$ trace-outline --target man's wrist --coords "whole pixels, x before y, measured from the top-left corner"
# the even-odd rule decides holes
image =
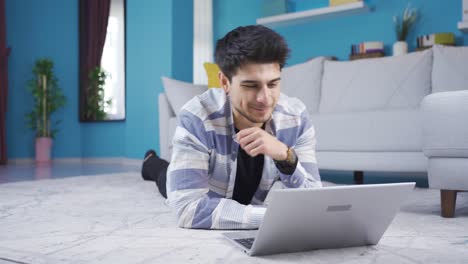
[[[281,142],[282,146],[282,150],[280,151],[280,155],[275,158],[272,158],[276,161],[286,161],[288,157],[288,153],[289,147],[285,144]]]
[[[297,156],[293,148],[289,147],[288,147],[285,160],[274,160],[276,166],[281,173],[291,175],[293,174],[297,166],[298,160]]]

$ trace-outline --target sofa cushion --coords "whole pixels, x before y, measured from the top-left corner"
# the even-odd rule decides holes
[[[438,45],[433,46],[434,60],[432,75],[432,91],[435,92],[463,90],[468,90],[468,47],[453,47]]]
[[[319,110],[324,113],[358,111],[391,109],[412,108],[418,108],[421,101],[424,96],[430,93],[432,61],[432,50],[425,50],[427,51],[415,52],[403,56],[357,60],[355,61],[325,61]]]
[[[319,108],[320,94],[321,80],[323,72],[323,63],[326,57],[319,57],[309,61],[284,68],[281,74],[281,88],[282,92],[291,97],[296,97],[303,101],[310,113],[317,112]]]
[[[421,108],[423,124],[422,128],[423,138],[423,148],[424,154],[428,157],[441,157],[468,158],[468,90],[462,91],[455,91],[439,93],[434,93],[424,98]]]
[[[194,97],[206,91],[207,89],[207,85],[195,85],[191,83],[184,82],[176,80],[163,76],[162,79],[166,95],[174,113],[178,116],[180,110],[184,104]]]
[[[218,74],[220,70],[219,66],[215,63],[213,63],[205,62],[203,65],[205,69],[208,81],[208,88],[220,88],[221,86],[218,76]]]
[[[422,151],[422,133],[420,111],[416,109],[414,110],[396,110],[380,111],[337,113],[312,114],[311,119],[316,131],[317,143],[317,151],[384,151],[388,152],[397,151]]]

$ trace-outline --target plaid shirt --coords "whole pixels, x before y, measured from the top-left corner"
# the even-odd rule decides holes
[[[299,161],[295,171],[292,175],[282,174],[276,167],[272,158],[265,155],[264,166],[261,180],[250,205],[243,205],[232,199],[235,182],[239,144],[235,141],[235,132],[230,100],[222,89],[210,89],[204,93],[194,98],[184,105],[178,117],[178,124],[173,140],[173,154],[167,174],[168,205],[177,212],[179,227],[210,229],[251,229],[258,228],[266,211],[264,203],[266,196],[275,182],[280,180],[285,188],[301,188],[322,187],[315,154],[315,132],[304,104],[297,99],[281,94],[271,118],[265,125],[265,130],[287,145],[294,148]]]

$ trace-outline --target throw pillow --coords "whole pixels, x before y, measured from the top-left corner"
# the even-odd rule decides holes
[[[319,107],[321,83],[323,68],[323,62],[325,61],[325,57],[318,57],[303,63],[298,64],[287,67],[284,68],[281,73],[281,91],[288,96],[299,98],[306,106],[307,110],[311,113],[318,112]]]
[[[207,90],[207,85],[197,85],[190,83],[180,81],[169,78],[163,76],[162,80],[166,95],[174,113],[178,116],[180,110],[184,104],[197,95],[201,94]]]
[[[325,61],[324,66],[324,71],[319,111],[322,112],[344,112],[373,110],[396,109],[411,109],[418,108],[422,98],[430,93],[432,64],[432,49],[419,52],[413,52],[402,56],[366,59],[351,61]]]
[[[432,91],[435,92],[451,91],[464,90],[468,90],[468,47],[454,47],[438,45],[433,46],[434,60],[432,75]]]
[[[203,64],[207,75],[208,81],[208,88],[219,88],[221,87],[218,76],[220,69],[218,65],[214,63],[209,63],[207,62]]]

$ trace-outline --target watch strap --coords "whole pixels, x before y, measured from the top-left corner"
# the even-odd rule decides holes
[[[284,160],[274,160],[276,166],[280,172],[284,174],[291,175],[293,174],[297,166],[298,160],[297,156],[293,148],[289,147],[287,151],[287,158]]]

